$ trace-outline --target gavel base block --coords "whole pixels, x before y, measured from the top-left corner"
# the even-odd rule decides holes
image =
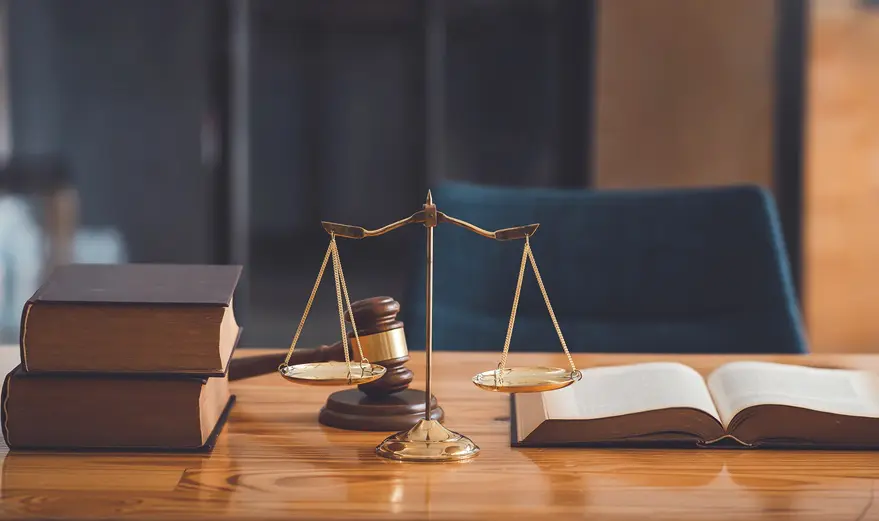
[[[341,429],[363,431],[402,431],[410,428],[425,416],[425,392],[420,390],[408,389],[382,397],[370,397],[356,388],[335,392],[329,396],[326,404],[320,411],[319,422],[324,425]],[[444,414],[442,408],[438,406],[436,398],[434,395],[431,401],[431,420],[442,420]]]

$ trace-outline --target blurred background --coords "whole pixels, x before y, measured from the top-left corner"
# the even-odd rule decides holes
[[[448,179],[496,185],[559,187],[587,190],[757,183],[774,192],[813,351],[872,351],[879,347],[879,38],[879,1],[855,0],[1,0],[0,5],[0,341],[16,342],[21,307],[53,265],[70,262],[240,263],[247,266],[236,301],[246,345],[287,347],[327,244],[320,219],[377,227],[419,210],[428,188]],[[352,296],[402,295],[407,272],[405,250],[423,234],[415,229],[340,247]],[[335,342],[339,322],[327,280],[301,340],[303,345]]]

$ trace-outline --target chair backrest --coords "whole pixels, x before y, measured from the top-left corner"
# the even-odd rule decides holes
[[[502,188],[448,182],[433,192],[438,209],[489,230],[540,222],[530,244],[569,349],[582,352],[734,353],[805,353],[806,343],[773,199],[767,191],[755,186],[638,191],[602,191]],[[499,242],[486,239],[446,223],[435,230],[434,349],[502,350],[522,253],[523,241]],[[510,351],[550,351],[562,350],[532,272],[527,268]],[[412,257],[413,272],[402,305],[410,350],[424,348],[424,245]]]

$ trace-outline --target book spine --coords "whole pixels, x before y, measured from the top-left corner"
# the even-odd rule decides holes
[[[143,377],[194,378],[204,381],[208,378],[224,377],[228,375],[232,360],[239,345],[244,328],[239,326],[233,346],[229,353],[227,360],[223,361],[218,357],[219,365],[216,369],[184,367],[155,369],[108,368],[92,369],[62,369],[41,367],[33,368],[28,365],[27,337],[31,312],[37,301],[32,298],[24,304],[21,315],[19,334],[19,343],[21,366],[22,371],[34,374],[47,374],[65,376],[90,375],[109,375]]]
[[[65,445],[67,444],[49,446],[28,444],[27,442],[14,446],[9,444],[7,435],[5,417],[3,421],[4,430],[3,434],[9,448],[18,451],[70,451],[100,453],[105,452],[132,452],[155,453],[210,453],[215,447],[218,439],[228,421],[232,409],[236,402],[236,395],[231,394],[217,422],[208,437],[201,445],[183,446],[153,445],[135,445],[113,446],[109,445],[95,446]],[[2,392],[6,393],[7,386],[5,384]]]

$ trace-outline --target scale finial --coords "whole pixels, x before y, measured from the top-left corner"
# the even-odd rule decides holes
[[[426,199],[426,204],[428,205],[432,205],[433,203],[433,201],[431,191],[429,188],[428,191]]]

